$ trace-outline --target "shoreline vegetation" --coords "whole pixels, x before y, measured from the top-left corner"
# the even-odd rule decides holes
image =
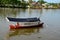
[[[37,2],[35,1],[31,1],[33,0],[28,1],[20,0],[22,1],[18,0],[20,1],[16,0],[0,0],[0,8],[26,8],[39,9],[43,9],[41,8],[48,9],[60,9],[60,3],[49,3],[43,0],[38,0]]]

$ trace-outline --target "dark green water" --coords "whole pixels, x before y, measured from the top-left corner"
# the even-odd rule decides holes
[[[24,9],[10,8],[0,8],[0,40],[60,40],[60,9]],[[6,17],[15,17],[19,18],[24,17],[40,17],[41,21],[44,22],[43,28],[25,28],[14,30],[10,30],[9,28],[9,24],[15,24],[15,22],[7,22]]]

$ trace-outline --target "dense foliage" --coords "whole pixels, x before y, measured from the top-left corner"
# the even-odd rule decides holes
[[[37,1],[41,3],[39,4],[42,4],[47,3],[47,2],[43,0],[39,0]]]
[[[18,0],[0,0],[0,6],[7,6],[5,5],[9,6],[7,5],[11,6],[9,5],[15,6],[19,6],[26,7],[27,3],[23,0],[22,1],[22,2]]]

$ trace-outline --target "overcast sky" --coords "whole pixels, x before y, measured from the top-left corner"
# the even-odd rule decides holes
[[[60,0],[43,0],[48,2],[51,3],[53,2],[54,3],[60,3]],[[39,0],[35,0],[33,1],[37,1]]]

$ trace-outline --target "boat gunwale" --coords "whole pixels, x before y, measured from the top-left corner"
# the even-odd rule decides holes
[[[18,22],[35,22],[40,21],[40,19],[35,17],[33,18],[13,18],[7,17],[7,19],[6,17],[7,21]]]

